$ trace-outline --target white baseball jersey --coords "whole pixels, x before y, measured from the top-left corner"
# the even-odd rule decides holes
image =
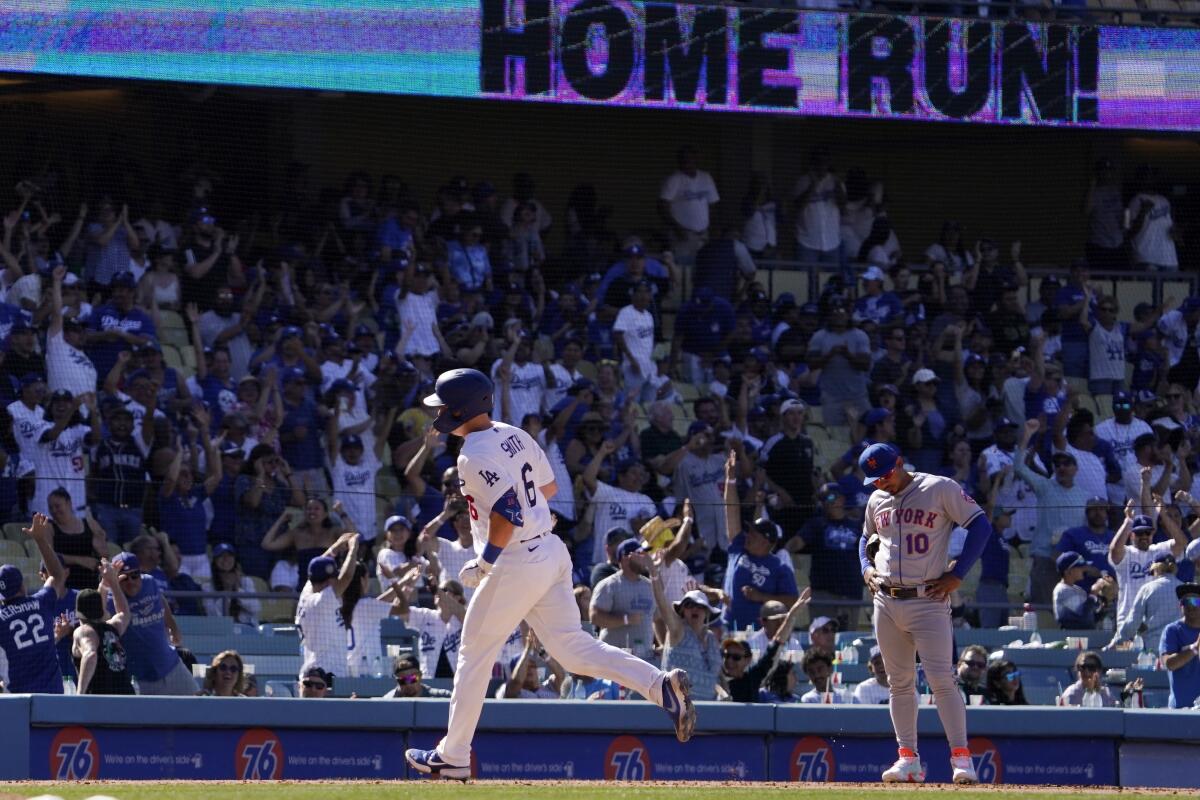
[[[54,423],[44,419],[32,435],[38,445],[30,453],[36,476],[35,491],[31,506],[32,511],[48,514],[48,495],[55,489],[61,487],[70,494],[73,509],[80,509],[86,505],[86,473],[84,461],[85,441],[91,429],[83,425],[75,425],[65,428],[54,441],[40,442],[41,435],[53,429]]]
[[[22,401],[18,400],[8,404],[7,409],[12,419],[13,433],[18,445],[22,464],[19,475],[26,474],[33,466],[35,457],[34,452],[38,446],[38,440],[43,429],[44,417],[42,408],[36,406],[30,410]]]
[[[364,450],[358,464],[351,465],[339,454],[331,466],[330,472],[334,498],[342,503],[364,541],[373,541],[376,535],[377,513],[375,499],[375,478],[381,464],[373,451]]]
[[[540,415],[546,391],[545,371],[543,366],[530,361],[523,364],[514,362],[510,365],[511,379],[509,391],[510,403],[510,415],[504,420],[518,427],[527,414]],[[493,412],[493,419],[502,419],[500,393],[498,389],[495,393]],[[497,373],[504,359],[497,359],[491,369],[492,380],[498,383]]]
[[[646,495],[627,491],[598,480],[596,490],[592,494],[591,501],[595,507],[593,522],[593,564],[601,564],[606,560],[605,549],[605,537],[608,530],[618,526],[628,529],[633,536],[632,521],[639,518],[651,519],[657,512],[654,502]]]
[[[362,597],[355,606],[351,618],[351,623],[347,630],[347,667],[352,675],[356,669],[360,676],[365,676],[382,662],[383,651],[380,633],[381,621],[389,616],[392,608],[390,603],[383,602],[371,597]],[[390,665],[383,668],[385,675],[390,669]]]
[[[1114,456],[1123,468],[1132,464],[1136,461],[1132,445],[1134,440],[1140,435],[1153,432],[1151,427],[1144,421],[1136,417],[1131,417],[1129,424],[1122,425],[1113,417],[1102,421],[1095,426],[1094,431],[1096,437],[1105,440],[1112,446]]]
[[[461,637],[462,623],[457,617],[451,616],[448,622],[442,620],[440,610],[420,607],[411,607],[408,611],[407,626],[417,632],[419,637],[418,649],[422,675],[428,679],[436,676],[439,659],[444,649],[451,672],[455,669]]]
[[[913,481],[897,496],[878,490],[874,491],[868,500],[864,520],[864,535],[879,534],[881,544],[874,563],[875,570],[892,586],[919,586],[939,577],[947,571],[951,533],[956,526],[966,527],[983,512],[972,498],[954,480],[918,472],[913,474]]]
[[[1153,543],[1145,552],[1129,544],[1124,548],[1124,556],[1120,563],[1108,562],[1113,566],[1118,585],[1117,614],[1117,624],[1118,630],[1125,621],[1133,607],[1136,596],[1140,587],[1152,578],[1148,569],[1158,555],[1171,552],[1172,541]]]
[[[84,352],[68,344],[62,331],[46,338],[46,360],[48,385],[51,391],[67,390],[76,395],[96,391],[97,374],[93,362]]]
[[[476,553],[481,555],[488,542],[490,514],[494,511],[509,520],[515,527],[513,541],[520,541],[551,531],[553,524],[548,503],[538,489],[554,481],[554,475],[544,451],[528,433],[518,427],[494,421],[489,428],[469,434],[464,441],[457,462],[464,497],[467,501]]]
[[[313,590],[311,581],[306,581],[298,602],[295,621],[300,633],[303,658],[301,672],[314,665],[335,675],[346,675],[348,638],[341,611],[341,600],[329,584],[318,592]]]
[[[437,542],[438,548],[437,558],[440,569],[439,584],[447,580],[453,580],[457,581],[462,567],[470,560],[476,556],[475,548],[462,546],[458,540],[448,540],[439,538]],[[464,588],[464,596],[466,600],[470,599],[474,592],[474,588]]]

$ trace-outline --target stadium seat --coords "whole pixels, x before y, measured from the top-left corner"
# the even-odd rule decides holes
[[[287,623],[294,622],[295,618],[296,600],[289,598],[262,600],[262,608],[260,614],[260,620],[264,622],[274,622]]]
[[[23,560],[29,556],[23,543],[19,541],[5,540],[0,540],[0,562],[7,563],[19,559]]]
[[[1031,632],[1020,630],[977,629],[956,629],[954,633],[955,643],[959,649],[972,645],[979,645],[989,649],[993,649],[1006,646],[1014,641],[1028,642]]]
[[[389,646],[393,645],[397,646],[402,650],[407,650],[415,653],[418,642],[417,632],[406,627],[401,619],[395,617],[387,617],[380,622],[380,629],[381,643],[385,652],[389,652]]]
[[[177,370],[183,367],[183,363],[181,355],[175,345],[171,344],[162,345],[163,360],[166,365]]]
[[[196,366],[196,357],[194,348],[188,343],[177,348],[182,359],[183,367],[189,374],[194,373]]]
[[[335,679],[333,697],[349,697],[354,694],[361,698],[381,697],[385,693],[396,686],[396,680],[388,674],[380,677],[370,676],[347,677],[339,676]]]
[[[294,655],[254,655],[248,656],[243,659],[245,663],[254,665],[256,675],[269,675],[292,676],[298,675],[302,660],[301,655],[298,653]]]
[[[402,490],[400,481],[396,474],[391,470],[381,470],[376,474],[375,485],[375,493],[383,498],[387,500],[392,500],[401,494]]]
[[[263,690],[263,696],[270,698],[290,698],[295,696],[295,680],[267,680]]]
[[[295,655],[300,653],[299,639],[280,636],[246,635],[232,636],[195,635],[187,638],[187,646],[195,653],[213,654],[228,649],[235,650],[244,657],[264,655]]]
[[[234,636],[234,620],[229,617],[201,616],[187,616],[181,615],[176,617],[177,622],[185,641],[189,635],[209,635]]]
[[[1057,698],[1061,695],[1057,685],[1031,685],[1023,680],[1022,685],[1026,699],[1030,705],[1049,706],[1056,705]]]
[[[1098,415],[1098,405],[1095,396],[1088,394],[1086,390],[1079,394],[1079,408],[1090,411],[1094,416]]]
[[[189,344],[189,335],[185,329],[172,327],[163,327],[159,332],[160,343],[164,345],[164,350],[166,345],[177,347],[185,346]],[[167,359],[164,351],[164,361]]]
[[[1113,397],[1111,394],[1100,394],[1094,396],[1098,418],[1099,419],[1107,418],[1113,416],[1113,407],[1112,409]]]
[[[25,522],[10,522],[3,525],[3,529],[4,539],[20,542],[25,541],[28,537],[23,533],[23,529],[29,524]]]
[[[689,403],[701,396],[701,392],[700,388],[691,383],[681,382],[676,382],[674,385],[680,396],[685,403]]]

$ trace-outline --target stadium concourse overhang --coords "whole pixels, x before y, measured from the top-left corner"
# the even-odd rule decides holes
[[[399,176],[415,197],[432,198],[453,174],[489,180],[507,194],[509,175],[530,173],[543,197],[566,197],[580,184],[590,184],[612,213],[607,222],[614,231],[643,231],[656,216],[657,185],[674,169],[677,148],[686,143],[697,146],[701,167],[712,174],[723,194],[722,219],[732,219],[751,173],[772,176],[777,194],[787,197],[795,177],[804,173],[813,147],[828,146],[837,172],[854,165],[888,186],[890,223],[917,243],[937,241],[948,214],[969,231],[983,232],[999,241],[1022,240],[1027,264],[1068,264],[1082,249],[1086,223],[1080,196],[1098,159],[1111,158],[1129,175],[1143,162],[1171,177],[1176,215],[1183,220],[1200,211],[1191,205],[1200,192],[1200,143],[1186,135],[1053,126],[972,125],[771,113],[712,113],[668,107],[454,99],[432,96],[269,88],[34,74],[8,75],[0,90],[8,154],[17,163],[56,165],[86,162],[113,173],[107,185],[137,206],[140,198],[175,198],[182,187],[174,184],[189,163],[201,163],[218,178],[225,219],[249,219],[265,200],[275,208],[284,194],[315,194],[323,187],[341,187],[347,175],[363,169],[377,176]]]
[[[0,695],[0,717],[6,722],[6,743],[0,751],[0,780],[167,779],[399,779],[409,777],[400,754],[406,746],[433,746],[447,722],[448,704],[442,700],[356,700],[139,698],[136,704],[114,697]],[[675,741],[658,709],[647,703],[598,703],[511,700],[486,702],[475,747],[476,778],[540,779],[873,781],[895,755],[886,706],[790,706],[701,703],[698,735],[685,746]],[[1191,742],[1200,739],[1200,715],[1176,711],[970,707],[970,746],[983,782],[1015,784],[1200,787]],[[948,751],[933,707],[920,709],[921,753],[933,780],[949,780]]]

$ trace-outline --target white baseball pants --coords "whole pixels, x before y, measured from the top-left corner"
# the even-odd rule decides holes
[[[471,597],[464,621],[450,705],[448,732],[436,749],[448,764],[463,765],[470,764],[471,745],[494,664],[507,637],[525,619],[547,651],[569,673],[610,679],[660,703],[662,670],[615,647],[603,643],[581,629],[579,611],[572,589],[570,555],[561,540],[551,533],[521,544],[518,532]]]

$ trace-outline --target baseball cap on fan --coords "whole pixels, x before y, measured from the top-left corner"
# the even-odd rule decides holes
[[[21,571],[15,566],[11,564],[4,564],[0,569],[0,598],[7,600],[11,599],[19,593],[23,585],[23,577]]]
[[[895,469],[900,459],[900,452],[893,446],[886,443],[876,443],[866,448],[859,457],[859,465],[864,473],[863,485],[869,486]]]

